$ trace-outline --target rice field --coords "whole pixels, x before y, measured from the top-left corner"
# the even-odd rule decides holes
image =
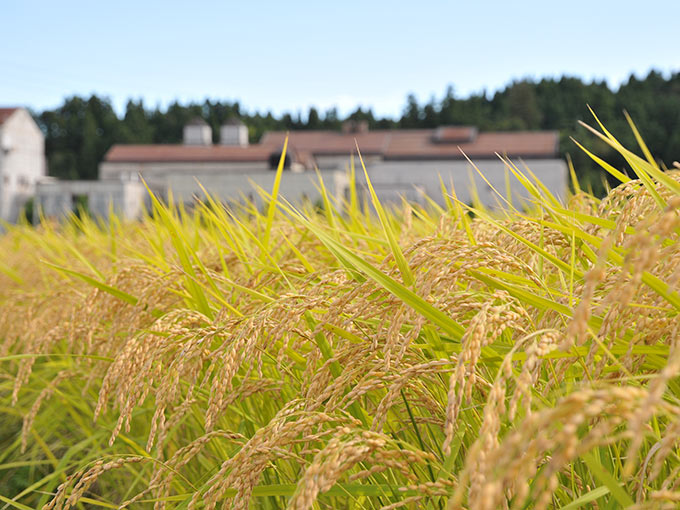
[[[260,190],[267,206],[228,209],[209,198],[191,211],[154,200],[153,210],[142,222],[122,223],[113,217],[105,226],[76,215],[65,225],[16,226],[0,239],[0,508],[263,509],[660,509],[680,507],[680,171],[662,170],[641,141],[635,152],[623,147],[601,125],[593,133],[617,149],[629,163],[625,173],[592,155],[620,184],[600,200],[577,186],[565,204],[549,194],[526,168],[507,160],[508,170],[522,181],[533,199],[522,210],[498,195],[504,209],[491,211],[457,202],[454,189],[442,187],[446,205],[383,207],[372,192],[364,199],[353,185],[347,202],[337,203],[323,190],[323,207],[292,207],[274,190]]]

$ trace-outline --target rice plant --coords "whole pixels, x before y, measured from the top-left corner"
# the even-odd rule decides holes
[[[623,147],[599,122],[593,133],[622,153],[629,166],[624,172],[590,155],[620,183],[601,201],[574,184],[574,192],[564,204],[514,161],[505,163],[533,197],[531,210],[490,211],[458,202],[454,189],[443,189],[446,206],[408,204],[392,209],[380,204],[371,186],[364,204],[356,190],[353,167],[349,200],[335,203],[320,183],[324,208],[295,207],[277,195],[282,166],[273,190],[258,190],[267,206],[228,208],[209,196],[191,212],[153,198],[153,212],[139,222],[101,224],[87,216],[73,217],[65,225],[15,226],[0,240],[0,508],[116,508],[195,509],[231,508],[476,509],[676,508],[680,503],[680,214],[680,172],[661,169],[631,123],[643,156]]]

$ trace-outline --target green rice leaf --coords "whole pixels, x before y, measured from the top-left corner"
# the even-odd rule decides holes
[[[288,142],[288,135],[286,135],[280,159],[277,168],[272,191],[272,198],[268,206],[264,235],[262,244],[266,250],[268,250],[274,216],[277,206],[278,195],[284,166]]]
[[[357,151],[371,197],[373,205],[377,212],[382,227],[390,246],[393,256],[402,276],[402,278],[406,286],[411,286],[416,281],[405,258],[398,244],[388,220],[387,215],[378,198],[370,179],[357,143]]]
[[[587,493],[564,506],[560,507],[559,510],[575,510],[596,500],[601,498],[606,495],[610,493],[609,488],[605,486],[601,486],[587,492]]]
[[[582,457],[585,462],[594,476],[596,478],[608,488],[612,496],[622,508],[625,508],[634,505],[634,501],[622,487],[620,483],[605,469],[592,452],[586,454]]]

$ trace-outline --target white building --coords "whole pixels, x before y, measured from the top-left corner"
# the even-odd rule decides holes
[[[27,200],[35,195],[36,182],[45,176],[46,170],[44,151],[44,138],[43,134],[28,112],[22,108],[0,108],[0,220],[12,223],[16,222]]]

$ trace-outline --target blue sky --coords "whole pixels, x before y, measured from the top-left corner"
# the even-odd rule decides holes
[[[22,104],[37,109],[57,106],[67,95],[96,93],[110,98],[120,112],[128,98],[143,99],[148,106],[165,105],[176,99],[185,102],[204,99],[239,100],[248,111],[305,112],[311,104],[323,110],[334,105],[344,114],[359,105],[372,107],[378,115],[398,115],[404,107],[406,95],[412,91],[421,101],[442,96],[449,83],[460,98],[485,89],[492,92],[517,78],[574,75],[587,79],[604,79],[616,87],[632,73],[643,77],[652,67],[663,72],[680,71],[680,44],[674,34],[680,17],[680,2],[674,0],[620,1],[418,1],[240,1],[76,1],[0,0],[0,105]]]

